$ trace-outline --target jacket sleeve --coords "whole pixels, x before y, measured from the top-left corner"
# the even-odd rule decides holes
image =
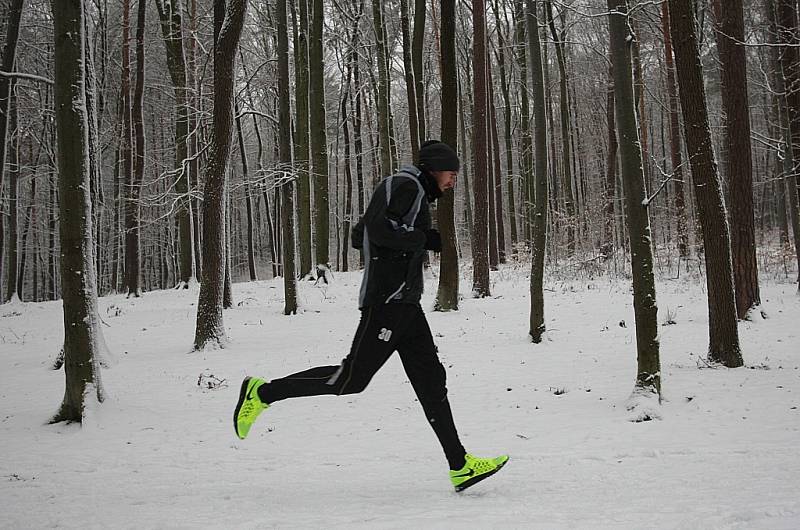
[[[383,207],[378,209],[375,214],[365,219],[365,223],[370,241],[377,246],[402,251],[422,251],[425,243],[425,233],[412,226],[406,226],[402,219],[413,207],[418,195],[418,186],[412,179],[404,179],[404,181],[392,191],[390,203],[386,205],[384,196],[374,194],[372,201],[381,201]]]

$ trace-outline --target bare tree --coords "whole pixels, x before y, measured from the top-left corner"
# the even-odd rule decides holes
[[[706,274],[709,314],[709,358],[728,367],[738,367],[743,365],[738,335],[729,232],[724,201],[712,145],[702,68],[700,61],[692,5],[682,0],[669,0],[670,16],[670,31],[674,48],[676,67],[688,154],[692,170],[694,189],[703,237],[706,262]]]
[[[539,19],[535,0],[527,0],[528,47],[530,56],[531,72],[533,83],[534,139],[534,158],[535,162],[533,223],[531,240],[532,244],[532,267],[530,281],[531,302],[529,335],[534,343],[540,343],[546,329],[544,318],[544,300],[543,293],[544,267],[547,239],[548,179],[546,108],[544,89],[544,81],[538,25]]]
[[[290,122],[289,65],[287,18],[286,0],[277,0],[276,16],[277,20],[278,86],[279,148],[279,161],[284,172],[290,173],[292,161],[291,157]],[[287,179],[281,184],[282,213],[283,271],[285,299],[284,314],[288,315],[297,313],[297,283],[295,271],[295,256],[293,190],[293,179]]]
[[[316,264],[319,271],[324,270],[329,261],[329,240],[330,236],[329,219],[328,161],[324,82],[324,68],[322,48],[324,11],[322,0],[311,0],[312,9],[311,18],[311,34],[309,52],[309,110],[310,146],[313,172],[315,245]]]
[[[70,2],[52,2],[55,49],[55,102],[58,145],[59,193],[59,227],[61,243],[61,274],[65,337],[63,351],[66,386],[63,402],[52,422],[82,422],[86,397],[104,400],[100,372],[100,359],[103,342],[97,314],[97,296],[93,252],[92,210],[90,192],[88,117],[86,113],[85,73],[83,63],[85,56],[84,0],[77,0]]]
[[[473,148],[475,155],[474,195],[475,199],[472,252],[473,256],[473,295],[480,298],[490,296],[488,241],[488,176],[487,105],[486,31],[484,0],[472,0],[473,34],[473,58],[474,92],[475,97],[473,111]]]
[[[455,0],[441,0],[441,81],[442,85],[441,96],[441,141],[451,146],[457,151],[458,81],[455,44]],[[435,305],[436,311],[447,311],[458,310],[459,288],[459,272],[455,220],[455,194],[453,189],[446,191],[438,202],[437,213],[438,227],[442,236],[442,246],[439,281]],[[463,159],[467,153],[462,153]]]
[[[631,258],[633,285],[633,298],[636,327],[637,357],[637,375],[634,394],[655,394],[660,397],[661,386],[657,310],[650,224],[642,160],[642,150],[639,138],[633,82],[630,46],[634,37],[630,31],[627,0],[608,0],[611,53],[613,64],[616,118],[622,174],[625,191],[629,235],[631,243]]]
[[[750,311],[761,302],[760,298],[754,222],[752,156],[750,139],[751,129],[748,97],[747,64],[744,43],[743,0],[714,0],[717,22],[717,42],[720,55],[722,86],[722,103],[725,120],[725,141],[728,154],[725,158],[730,200],[731,243],[737,317],[746,320]]]
[[[201,288],[198,303],[194,348],[199,351],[209,344],[224,346],[227,341],[223,320],[223,299],[226,252],[225,224],[226,220],[226,170],[229,156],[233,124],[233,86],[236,62],[236,54],[247,7],[247,0],[214,0],[214,97],[213,130],[209,158],[204,172],[205,182],[203,209],[203,262]]]
[[[167,56],[167,64],[173,85],[175,100],[175,187],[176,192],[179,196],[178,209],[176,216],[179,234],[179,287],[186,287],[195,278],[194,261],[194,245],[191,206],[188,196],[190,186],[189,179],[190,173],[188,164],[189,109],[188,105],[186,59],[184,48],[182,14],[183,8],[180,0],[156,0]]]

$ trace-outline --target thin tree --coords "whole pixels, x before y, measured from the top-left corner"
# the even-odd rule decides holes
[[[613,68],[616,118],[623,185],[627,211],[628,231],[631,243],[631,260],[633,283],[633,299],[636,330],[637,356],[637,376],[633,395],[644,395],[655,394],[660,401],[661,386],[657,310],[650,224],[637,119],[632,70],[631,51],[633,36],[630,31],[627,0],[608,0],[611,49]],[[639,414],[648,415],[647,411],[641,410]],[[641,416],[642,420],[651,418]]]
[[[247,0],[214,0],[214,94],[213,129],[209,156],[204,173],[205,185],[203,207],[203,255],[202,278],[198,304],[194,349],[199,350],[210,344],[223,347],[227,341],[223,320],[223,299],[225,272],[226,172],[230,150],[233,125],[233,85],[235,74],[236,54],[247,7]]]
[[[277,0],[276,16],[277,20],[278,87],[279,159],[283,171],[290,173],[292,164],[290,130],[289,55],[286,0]],[[281,186],[281,209],[282,217],[281,222],[283,249],[283,269],[285,300],[284,315],[297,314],[297,283],[295,271],[295,257],[293,189],[293,179],[286,179]]]
[[[184,47],[182,15],[183,8],[180,0],[156,0],[167,56],[167,65],[173,85],[175,100],[175,190],[179,197],[177,206],[176,219],[178,227],[179,255],[179,264],[178,287],[186,288],[195,278],[194,259],[194,246],[191,205],[188,195],[190,186],[188,160],[189,112],[187,88],[187,73]]]
[[[490,296],[489,268],[488,215],[488,157],[489,147],[487,139],[487,86],[485,0],[472,0],[473,36],[473,80],[475,96],[473,110],[473,148],[475,155],[474,196],[475,198],[472,253],[473,257],[473,295],[479,298]]]
[[[388,175],[394,171],[391,149],[390,109],[390,92],[389,65],[386,46],[384,39],[383,0],[372,0],[373,25],[375,34],[378,68],[378,86],[377,99],[378,122],[380,157],[380,165],[379,174]]]
[[[100,359],[104,344],[97,314],[97,297],[93,250],[92,209],[90,195],[90,187],[88,117],[86,113],[85,73],[84,4],[83,0],[76,0],[71,2],[53,2],[55,82],[55,107],[58,149],[57,159],[59,174],[59,226],[61,245],[61,279],[65,337],[63,353],[66,385],[63,401],[52,422],[82,422],[86,398],[102,401],[104,397],[100,372]]]
[[[539,19],[535,0],[527,0],[528,47],[530,56],[531,76],[533,83],[534,141],[534,157],[535,163],[533,221],[531,242],[532,246],[532,267],[530,281],[530,291],[531,299],[529,335],[534,343],[540,343],[545,332],[543,287],[544,277],[544,266],[547,241],[548,179],[546,108],[541,47],[538,29]]]
[[[458,151],[457,133],[458,99],[458,78],[455,45],[455,0],[440,0],[441,12],[441,62],[441,141],[449,145]],[[453,189],[446,191],[438,202],[437,213],[438,227],[442,236],[442,247],[439,280],[435,304],[435,311],[449,311],[458,310],[459,288],[459,274],[457,244],[455,225],[455,193]]]
[[[328,163],[325,94],[324,89],[324,66],[322,48],[324,11],[322,0],[311,0],[312,4],[309,56],[309,111],[310,145],[313,172],[315,247],[315,256],[318,273],[324,274],[329,262],[329,214]]]
[[[137,15],[136,56],[136,77],[131,110],[131,119],[133,130],[134,145],[132,161],[133,165],[131,178],[128,182],[128,197],[126,202],[125,215],[126,232],[125,237],[126,279],[127,295],[137,297],[141,296],[141,210],[140,197],[145,167],[145,138],[143,108],[145,65],[144,39],[146,16],[146,0],[139,0]]]
[[[748,94],[746,51],[744,45],[743,0],[715,0],[714,5],[718,23],[717,42],[720,58],[722,83],[721,90],[723,112],[725,116],[726,172],[729,189],[730,205],[731,243],[737,315],[740,319],[746,319],[752,309],[760,304],[760,297],[756,251],[753,198],[753,168],[750,137],[751,133]]]
[[[423,52],[425,36],[426,16],[426,8],[427,4],[426,0],[415,0],[414,17],[414,22],[411,48],[411,59],[415,85],[416,120],[419,130],[418,136],[421,141],[425,141],[427,136],[425,109],[425,92],[423,74]],[[444,22],[444,15],[442,19]]]
[[[13,71],[15,66],[17,45],[19,37],[20,22],[24,0],[11,0],[1,12],[5,21],[5,38],[0,65],[3,72],[8,73]],[[0,192],[3,188],[7,151],[7,142],[11,97],[16,81],[16,77],[8,75],[0,75]],[[4,242],[3,215],[0,213],[0,273],[2,272],[4,260]]]
[[[412,158],[416,161],[421,141],[419,134],[419,129],[416,98],[416,87],[412,62],[411,42],[409,20],[408,0],[400,0],[401,16],[401,23],[403,54],[403,59],[409,115],[410,140],[411,142]]]
[[[779,0],[775,8],[774,17],[777,31],[778,55],[776,61],[780,67],[780,71],[776,71],[775,87],[781,112],[780,126],[784,131],[784,148],[783,165],[793,230],[796,257],[798,265],[798,290],[800,290],[800,203],[798,203],[798,185],[800,181],[797,176],[797,162],[800,158],[800,55],[797,50],[800,45],[800,32],[798,32],[798,19],[793,3],[788,0]]]
[[[669,0],[670,16],[670,31],[673,43],[687,150],[692,171],[694,189],[703,237],[706,261],[706,274],[709,314],[709,359],[729,367],[738,367],[743,365],[738,335],[729,232],[726,216],[726,211],[713,150],[700,58],[692,6],[683,0]]]
[[[668,2],[662,2],[662,30],[664,41],[665,63],[667,88],[669,103],[669,139],[674,197],[675,215],[677,224],[678,249],[680,257],[687,258],[689,254],[688,236],[683,175],[683,164],[681,148],[679,117],[679,101],[676,82],[671,37],[670,38],[669,6]]]
[[[294,158],[297,183],[298,238],[299,254],[299,273],[301,278],[310,274],[313,268],[312,247],[311,210],[311,190],[309,170],[309,54],[308,39],[308,0],[297,0],[299,7],[296,14],[299,19],[295,24],[295,49],[294,53],[295,67],[295,96],[296,104],[295,113]]]

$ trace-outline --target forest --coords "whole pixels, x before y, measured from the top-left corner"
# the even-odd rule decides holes
[[[106,348],[97,314],[97,298],[119,292],[136,298],[154,290],[199,288],[194,349],[227,345],[223,310],[234,306],[232,283],[283,278],[285,315],[298,313],[297,282],[319,281],[364,266],[349,237],[377,182],[415,159],[422,141],[441,138],[462,156],[459,185],[436,206],[435,219],[444,241],[442,253],[428,259],[440,269],[434,309],[454,312],[465,297],[491,297],[490,271],[509,263],[530,265],[530,340],[537,345],[545,334],[544,278],[590,278],[607,273],[632,280],[638,355],[637,390],[657,395],[661,390],[655,277],[679,277],[699,269],[706,279],[709,322],[708,361],[735,368],[743,364],[736,323],[763,313],[758,278],[796,276],[800,237],[795,153],[800,151],[800,33],[795,0],[596,1],[582,0],[391,0],[217,0],[207,4],[196,0],[4,0],[0,5],[2,25],[0,87],[0,286],[3,302],[20,303],[63,299],[65,338],[58,365],[66,364],[68,390],[56,420],[80,420],[86,386],[97,378]],[[459,285],[460,268],[472,271],[472,285]]]

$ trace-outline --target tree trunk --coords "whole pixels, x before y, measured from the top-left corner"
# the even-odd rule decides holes
[[[497,62],[500,72],[501,91],[503,99],[504,121],[504,136],[506,160],[506,184],[508,192],[508,206],[510,225],[510,244],[512,256],[516,254],[517,242],[518,244],[516,202],[514,186],[514,174],[512,138],[512,113],[510,91],[508,85],[505,52],[506,44],[505,37],[499,15],[497,0],[493,2],[498,36]]]
[[[604,222],[603,241],[600,252],[607,258],[614,253],[614,231],[615,227],[614,202],[617,174],[617,159],[618,143],[616,131],[615,106],[615,93],[612,64],[609,68],[609,86],[607,94],[607,105],[606,112],[608,132],[608,145],[606,169],[606,179],[604,183]]]
[[[417,160],[420,143],[416,96],[416,87],[412,63],[409,21],[408,0],[400,0],[401,16],[401,22],[403,53],[403,61],[405,74],[406,90],[407,94],[411,149],[412,153],[412,159]]]
[[[726,0],[723,6],[715,0],[718,21],[717,42],[720,55],[722,85],[721,90],[723,111],[725,115],[725,140],[728,154],[726,158],[730,205],[731,243],[737,317],[746,320],[751,309],[760,304],[760,299],[754,222],[752,158],[750,140],[750,122],[745,48],[741,43],[745,40],[742,0]]]
[[[19,201],[18,196],[20,166],[19,151],[18,100],[13,87],[10,95],[8,127],[9,132],[8,141],[9,190],[8,257],[8,263],[6,269],[6,294],[3,301],[9,301],[15,299],[19,268],[19,240],[18,219]]]
[[[323,13],[323,0],[312,0],[311,27],[311,35],[309,53],[309,108],[310,144],[314,182],[315,255],[318,271],[321,265],[326,267],[329,262],[329,241],[330,237],[329,218],[328,162],[325,95],[324,88],[324,68],[322,48],[324,11]]]
[[[791,166],[787,166],[786,174],[796,253],[798,264],[798,288],[800,292],[800,204],[798,204],[798,186],[800,182],[798,178],[798,164],[800,160],[800,54],[798,50],[800,39],[797,14],[794,2],[787,0],[778,0],[777,15],[778,35],[781,52],[781,63],[785,90],[780,92],[786,94],[785,98],[787,112],[783,122],[788,122],[787,141],[788,146],[786,160],[792,162]]]
[[[534,203],[533,199],[530,195],[531,188],[529,184],[533,179],[533,167],[534,163],[532,142],[530,128],[530,117],[526,50],[527,46],[525,35],[526,20],[524,10],[523,0],[515,0],[515,14],[516,24],[515,35],[517,64],[519,68],[520,86],[520,121],[521,151],[519,159],[520,171],[524,193],[522,193],[523,215],[524,222],[523,227],[524,239],[530,240]]]
[[[458,78],[455,45],[455,0],[441,0],[441,44],[440,48],[441,60],[441,140],[458,152],[457,130],[458,124]],[[437,224],[442,237],[442,247],[438,288],[434,307],[436,311],[453,311],[459,308],[459,275],[457,241],[455,222],[455,197],[454,188],[445,192],[439,200],[437,208]],[[467,158],[462,151],[462,159]],[[461,146],[463,152],[465,146]]]
[[[15,69],[16,51],[19,35],[20,23],[24,0],[11,0],[1,14],[5,15],[5,41],[2,53],[1,67],[4,72],[10,72]],[[7,153],[7,141],[9,126],[10,106],[16,78],[12,77],[0,76],[0,192],[2,191],[4,180],[4,175]],[[2,214],[0,214],[0,270],[2,269],[4,244],[3,246]]]
[[[533,224],[531,237],[532,257],[532,267],[530,281],[531,302],[529,335],[534,343],[540,343],[546,328],[544,320],[544,301],[543,294],[544,266],[547,243],[548,181],[546,106],[544,91],[544,81],[540,40],[538,30],[539,20],[535,0],[527,0],[528,47],[531,58],[531,76],[533,80],[533,106],[535,120],[534,137],[535,151],[534,155],[535,167]]]
[[[389,78],[388,61],[383,28],[383,2],[379,0],[372,0],[373,14],[373,23],[376,40],[376,56],[378,64],[378,87],[377,102],[380,158],[380,175],[388,175],[394,171],[391,152],[391,136],[389,118],[390,113]]]
[[[712,146],[703,78],[691,5],[681,0],[669,0],[670,16],[670,31],[675,52],[676,66],[687,148],[691,165],[696,201],[702,229],[706,261],[706,275],[709,311],[709,358],[728,367],[738,367],[743,365],[739,343],[734,292],[729,229],[725,215],[726,211]]]
[[[427,134],[425,110],[425,92],[423,74],[423,54],[426,20],[426,0],[415,0],[414,19],[414,23],[412,41],[411,59],[415,85],[415,97],[417,122],[419,130],[418,136],[421,142],[425,142]],[[455,139],[452,145],[455,145]]]
[[[254,230],[252,200],[251,189],[249,181],[249,167],[242,129],[241,118],[237,103],[235,106],[235,123],[242,166],[243,179],[245,187],[245,194],[247,222],[247,250],[249,275],[250,281],[257,281],[257,274],[255,260]]]
[[[191,211],[188,195],[190,187],[190,172],[188,164],[189,110],[187,96],[187,80],[186,61],[183,42],[182,15],[182,8],[180,0],[156,0],[167,56],[167,64],[173,85],[175,97],[175,160],[174,167],[176,175],[175,191],[179,196],[176,217],[178,226],[179,252],[179,286],[186,287],[195,278],[194,263],[194,247]]]
[[[628,14],[627,0],[608,0],[612,60],[613,64],[616,115],[621,165],[628,224],[628,231],[631,243],[634,309],[636,329],[637,357],[637,375],[634,393],[655,393],[660,397],[661,389],[657,310],[649,214],[646,202],[647,197],[642,162],[642,154],[636,115],[630,48],[632,44]]]
[[[502,264],[506,263],[506,245],[504,223],[503,198],[502,187],[502,175],[499,138],[498,134],[497,117],[496,107],[494,101],[494,85],[489,54],[487,58],[489,93],[489,110],[490,114],[489,118],[494,169],[493,170],[493,184],[489,191],[492,196],[492,201],[494,205],[494,214],[490,221],[495,224],[496,242],[496,258],[498,262]]]
[[[65,338],[63,352],[66,387],[62,405],[51,422],[82,422],[86,398],[104,400],[100,372],[100,360],[103,341],[97,313],[97,298],[94,263],[90,172],[88,154],[90,147],[88,133],[88,118],[86,114],[83,61],[85,56],[84,45],[84,9],[83,0],[70,2],[52,2],[55,51],[55,104],[58,145],[59,195],[59,221],[61,245],[61,276]]]
[[[662,2],[662,30],[664,39],[665,55],[670,122],[669,126],[670,144],[670,154],[674,187],[674,197],[675,214],[677,222],[678,251],[681,258],[687,258],[689,254],[687,219],[685,203],[684,180],[679,121],[679,102],[675,77],[675,71],[670,31],[669,2]]]
[[[313,268],[312,248],[311,209],[311,191],[309,169],[309,64],[308,41],[308,0],[298,0],[299,8],[299,21],[295,26],[297,30],[295,49],[295,95],[296,105],[294,159],[297,178],[299,266],[299,276],[303,278],[310,274]]]
[[[132,160],[132,171],[128,185],[128,197],[126,203],[126,232],[125,236],[126,274],[127,295],[137,297],[141,295],[141,228],[140,223],[141,209],[140,200],[141,186],[144,178],[145,158],[145,139],[143,115],[144,78],[145,72],[144,38],[145,26],[146,0],[139,0],[137,16],[136,57],[137,64],[135,85],[131,110],[131,122],[133,130],[134,146]]]
[[[577,220],[575,216],[575,205],[573,195],[573,178],[570,159],[571,145],[571,118],[570,114],[567,69],[564,49],[566,37],[566,30],[562,29],[561,35],[557,32],[553,16],[551,0],[547,0],[548,24],[550,28],[555,47],[560,77],[559,76],[561,131],[562,177],[564,198],[566,233],[567,231],[567,250],[570,256],[575,250],[575,225]]]
[[[291,139],[289,77],[289,55],[286,0],[277,0],[276,18],[277,22],[278,88],[279,146],[279,155],[280,163],[284,171],[291,172]],[[297,283],[295,269],[295,258],[293,188],[293,179],[287,179],[281,187],[282,213],[281,225],[283,245],[283,271],[285,298],[284,314],[288,315],[297,313]]]
[[[474,196],[475,204],[472,245],[473,265],[473,295],[479,298],[490,296],[488,249],[488,185],[487,178],[488,164],[487,155],[489,146],[487,140],[487,82],[485,5],[484,0],[472,0],[473,34],[473,77],[474,81],[473,134],[473,150],[475,154]]]
[[[199,350],[210,344],[223,347],[227,341],[223,320],[223,305],[225,262],[225,227],[226,211],[225,192],[226,170],[230,150],[233,116],[233,86],[235,75],[236,54],[246,12],[247,0],[214,0],[214,92],[213,131],[209,157],[204,176],[205,183],[203,213],[203,262],[201,287],[198,304],[194,349]]]

